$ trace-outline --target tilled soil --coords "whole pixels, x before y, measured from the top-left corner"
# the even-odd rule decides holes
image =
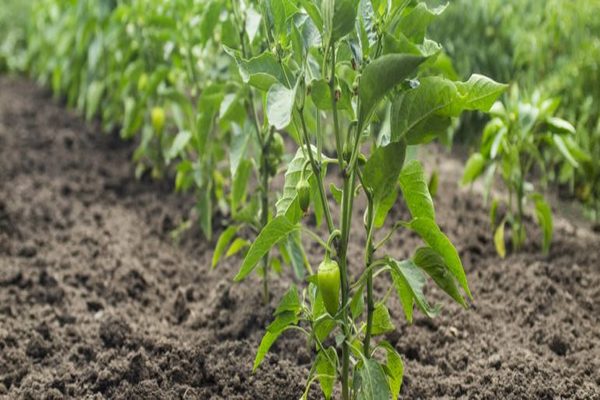
[[[76,398],[99,399],[297,399],[302,394],[312,355],[305,339],[297,334],[283,334],[256,373],[250,372],[256,348],[278,298],[294,279],[290,272],[272,281],[272,303],[263,307],[257,278],[242,284],[231,283],[240,259],[227,260],[215,270],[210,270],[211,244],[203,240],[196,227],[184,233],[179,243],[173,243],[170,233],[189,216],[194,199],[173,195],[167,185],[134,180],[130,158],[135,146],[102,134],[94,124],[87,124],[28,81],[0,77],[0,398],[49,399]],[[388,302],[398,330],[386,337],[403,355],[406,370],[401,398],[530,399],[600,399],[600,238],[585,227],[558,217],[554,244],[548,257],[539,253],[539,232],[529,220],[530,244],[523,253],[499,260],[488,232],[487,211],[478,194],[457,188],[454,160],[437,150],[432,150],[441,168],[440,194],[437,199],[438,222],[459,248],[475,299],[469,311],[452,304],[431,286],[426,292],[430,300],[444,305],[440,316],[431,321],[417,312],[413,326],[405,323],[398,300]],[[419,242],[414,235],[400,231],[387,250],[397,257],[406,256]],[[353,269],[357,271],[362,259],[360,236],[349,249]],[[395,219],[406,218],[406,209],[399,204],[392,213]],[[386,291],[390,281],[379,280],[375,288],[380,295]],[[321,398],[317,386],[308,398]],[[354,232],[363,231],[358,218]],[[308,255],[315,262],[319,254]]]

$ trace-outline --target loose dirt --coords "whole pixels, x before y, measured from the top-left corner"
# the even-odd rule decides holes
[[[240,259],[227,260],[215,270],[210,270],[211,247],[193,227],[175,244],[169,234],[190,215],[194,199],[173,194],[167,185],[134,179],[130,159],[135,145],[121,142],[116,136],[102,135],[96,124],[89,124],[51,99],[47,92],[22,79],[0,77],[0,398],[47,399],[79,398],[100,399],[298,399],[302,394],[312,355],[304,337],[286,333],[274,347],[256,373],[251,373],[255,350],[279,297],[295,278],[289,270],[272,280],[272,303],[263,307],[257,279],[243,284],[231,283]],[[440,165],[441,179],[436,213],[441,227],[458,246],[475,299],[468,311],[454,305],[430,285],[426,295],[444,306],[439,317],[430,321],[417,312],[413,325],[406,325],[398,300],[388,303],[398,331],[386,336],[406,360],[402,399],[452,398],[481,399],[600,399],[600,237],[581,224],[559,219],[551,253],[544,257],[539,251],[539,233],[533,220],[527,221],[531,243],[521,254],[498,259],[488,232],[487,211],[478,194],[456,187],[456,159],[433,147],[427,165]],[[387,249],[397,257],[408,256],[419,240],[408,232],[399,232]],[[358,270],[362,257],[359,236],[350,249],[353,270]],[[407,218],[406,208],[399,204],[392,212],[394,219]],[[380,280],[375,289],[382,296],[390,281]],[[308,398],[321,398],[315,386]],[[311,250],[310,259],[316,263],[319,255]],[[360,218],[353,231],[362,232]]]

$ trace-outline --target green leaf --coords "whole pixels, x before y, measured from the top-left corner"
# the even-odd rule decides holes
[[[355,378],[357,381],[354,385],[356,391],[355,396],[357,400],[389,400],[391,395],[384,370],[380,364],[375,359],[365,359],[362,364],[359,364],[355,373]]]
[[[225,251],[226,248],[229,244],[235,235],[237,231],[237,226],[231,226],[222,232],[217,241],[213,255],[212,262],[212,268],[215,268],[220,259]]]
[[[286,247],[290,256],[290,261],[296,277],[301,280],[305,279],[304,278],[308,261],[302,245],[300,231],[295,231],[289,235],[286,243]]]
[[[401,173],[399,179],[402,192],[405,200],[413,218],[420,217],[425,217],[435,221],[435,212],[433,203],[423,168],[420,162],[416,160],[412,160],[406,164]]]
[[[349,306],[352,316],[355,319],[359,317],[362,313],[364,309],[364,305],[363,290],[364,286],[361,285],[356,291],[353,295]]]
[[[262,361],[271,347],[278,338],[289,326],[298,323],[298,318],[295,312],[283,312],[277,316],[275,320],[267,327],[267,331],[263,337],[257,351],[253,367],[253,373]]]
[[[288,164],[288,168],[285,175],[285,179],[282,197],[276,202],[277,216],[286,216],[288,220],[294,223],[299,222],[303,214],[298,204],[296,187],[301,177],[301,172],[308,156],[305,148],[299,148],[291,162]],[[312,176],[312,169],[308,165],[305,172],[305,178],[308,179]],[[323,161],[330,161],[332,160],[324,155],[320,155]],[[310,147],[316,159],[317,152],[315,147]],[[326,163],[322,163],[323,170],[326,170]]]
[[[503,220],[496,229],[494,235],[494,242],[496,250],[500,258],[505,258],[506,254],[505,239],[505,220]]]
[[[404,365],[401,357],[393,346],[388,341],[383,341],[378,344],[387,351],[386,370],[388,377],[388,382],[392,399],[397,399],[399,395],[402,384],[403,378]]]
[[[574,158],[569,149],[565,143],[562,136],[558,134],[553,134],[552,139],[554,144],[557,149],[563,156],[574,168],[578,168],[579,164]]]
[[[274,55],[270,52],[265,52],[248,60],[243,59],[236,50],[224,46],[225,52],[235,59],[238,66],[239,72],[243,82],[251,85],[261,90],[266,91],[275,83],[287,84],[283,68]]]
[[[414,218],[407,226],[414,231],[434,250],[440,255],[454,276],[470,298],[472,298],[468,285],[465,273],[459,256],[457,251],[448,238],[442,232],[434,220],[427,218]]]
[[[456,82],[457,89],[461,97],[462,104],[462,108],[466,110],[476,110],[488,112],[494,103],[507,88],[507,85],[498,83],[487,77],[477,74],[473,74],[467,82]]]
[[[248,180],[252,171],[252,162],[246,159],[241,161],[237,170],[233,178],[231,193],[231,207],[234,214],[237,210],[239,205],[244,203],[246,198],[246,191]]]
[[[396,86],[403,81],[408,78],[417,70],[418,66],[426,60],[426,57],[417,56],[402,54],[389,54],[378,58],[366,66],[360,79],[359,92],[359,97],[361,104],[359,112],[359,120],[365,126],[378,103]]]
[[[455,82],[439,77],[433,77],[423,78],[416,88],[407,90],[397,97],[392,104],[391,123],[393,128],[391,141],[397,141],[405,137],[409,144],[416,144],[425,143],[445,132],[450,125],[452,117],[458,117],[463,110],[475,110],[488,111],[495,99],[506,89],[506,85],[502,85],[479,75],[474,75],[466,82]]]
[[[252,244],[244,260],[239,272],[234,279],[236,281],[241,281],[252,271],[263,256],[276,244],[287,237],[292,232],[299,229],[297,225],[292,223],[284,216],[278,216],[270,221],[261,231],[256,239]]]
[[[381,228],[384,224],[387,216],[389,212],[393,207],[398,197],[399,188],[395,187],[382,199],[375,205],[374,218],[374,224],[375,228]]]
[[[185,148],[189,142],[192,137],[191,131],[183,130],[178,133],[175,138],[171,146],[166,153],[165,157],[167,164],[171,160],[178,156]]]
[[[404,162],[406,147],[405,142],[396,142],[377,148],[369,158],[366,163],[363,173],[363,180],[365,185],[371,192],[376,203],[378,203],[392,191],[394,190]]]
[[[483,173],[486,161],[481,153],[476,152],[471,155],[468,160],[466,164],[461,182],[461,185],[466,185],[472,183],[478,177]]]
[[[384,334],[395,330],[395,327],[392,322],[387,307],[382,303],[377,303],[374,310],[373,315],[373,322],[371,334],[375,336]]]
[[[276,83],[270,87],[267,95],[266,110],[267,115],[270,125],[279,130],[285,129],[289,125],[291,121],[296,92],[292,89],[289,89],[282,84]]]
[[[552,211],[550,205],[545,201],[541,195],[535,194],[533,197],[535,205],[537,219],[539,224],[542,229],[543,233],[543,251],[546,255],[549,251],[553,234],[553,222]]]
[[[402,18],[399,18],[397,24],[401,32],[408,38],[417,43],[423,42],[427,28],[435,18],[443,12],[447,6],[447,3],[434,8],[429,8],[425,2],[419,2],[416,7],[409,11],[410,12],[403,13]]]
[[[293,312],[297,314],[301,309],[301,303],[298,295],[298,291],[295,285],[292,285],[284,295],[280,301],[275,312],[275,316],[276,315],[286,312]]]
[[[250,246],[250,244],[247,240],[240,238],[236,238],[231,245],[224,256],[228,258],[238,253],[244,249]]]
[[[87,93],[86,100],[86,120],[90,120],[93,116],[97,114],[102,96],[105,90],[105,86],[102,82],[98,81],[93,81],[89,86]]]
[[[575,134],[576,132],[575,127],[569,122],[563,119],[556,117],[550,117],[545,120],[551,132],[559,134]]]
[[[458,101],[458,91],[453,82],[439,77],[423,78],[416,88],[407,90],[396,97],[392,104],[391,113],[391,141],[397,141],[406,138],[408,144],[418,144],[425,143],[445,132],[450,125],[451,118],[460,115],[460,109],[457,105]]]
[[[336,351],[334,347],[330,347],[326,349],[318,352],[315,362],[315,369],[318,375],[319,382],[324,396],[327,400],[331,399],[336,378],[338,360]]]
[[[321,7],[321,12],[323,19],[324,28],[328,40],[336,41],[352,31],[353,31],[356,18],[358,0],[323,0]]]
[[[438,189],[439,183],[439,175],[437,170],[434,170],[430,176],[430,178],[427,186],[431,197],[433,198],[436,197]]]
[[[435,283],[459,304],[466,308],[467,305],[456,284],[455,279],[441,256],[429,247],[420,247],[415,253],[412,259],[415,265],[416,265],[422,269],[433,279]]]
[[[424,314],[431,318],[438,314],[438,309],[430,306],[424,296],[423,289],[426,281],[424,276],[420,269],[410,260],[406,260],[401,262],[392,259],[388,259],[388,264],[391,268],[391,273],[394,286],[401,301],[406,318],[409,323],[412,323],[413,307],[415,303]]]

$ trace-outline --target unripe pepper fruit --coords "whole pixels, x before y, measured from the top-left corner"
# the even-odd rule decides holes
[[[318,288],[323,300],[327,312],[333,316],[337,313],[339,306],[339,296],[341,285],[339,264],[335,261],[330,259],[328,254],[319,266],[317,275],[318,279]]]
[[[154,129],[156,133],[162,133],[165,123],[165,112],[163,108],[161,107],[154,107],[151,111],[151,122]]]
[[[296,189],[298,196],[300,208],[306,213],[309,207],[310,201],[310,184],[306,179],[302,178],[296,186]]]

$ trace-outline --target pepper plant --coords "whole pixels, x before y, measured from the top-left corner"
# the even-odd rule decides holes
[[[397,398],[401,386],[403,366],[401,358],[391,343],[377,337],[394,329],[386,304],[392,290],[399,295],[408,322],[412,321],[414,304],[427,316],[435,315],[439,308],[429,304],[422,293],[426,274],[456,302],[466,307],[471,292],[457,251],[435,222],[435,212],[423,167],[419,161],[404,162],[407,146],[426,143],[445,133],[454,118],[466,110],[487,111],[506,87],[477,74],[463,83],[437,76],[427,76],[441,53],[441,46],[425,37],[427,27],[444,8],[429,8],[424,2],[409,1],[304,0],[300,1],[262,1],[260,24],[264,25],[269,44],[258,54],[233,53],[243,80],[260,91],[265,114],[263,132],[286,131],[298,147],[287,166],[283,191],[275,205],[275,214],[261,230],[249,248],[235,280],[242,281],[267,257],[271,249],[301,233],[322,246],[325,257],[301,293],[293,286],[283,297],[259,347],[254,367],[258,367],[273,343],[285,330],[299,330],[308,336],[317,354],[307,383],[307,390],[318,379],[325,398],[331,398],[338,381],[342,398]],[[423,243],[409,259],[397,260],[384,251],[386,242],[400,229],[411,230],[423,239]],[[404,221],[387,221],[388,212],[400,197],[408,207],[412,219]],[[359,196],[367,202],[363,232],[352,232],[351,227],[356,215],[355,200]],[[359,243],[358,237],[366,237],[362,261],[348,260],[349,243]],[[391,287],[384,296],[378,296],[373,287],[373,280],[386,274],[391,277]],[[310,207],[316,224],[304,218]],[[247,31],[257,24],[240,24]],[[335,150],[327,152],[329,142]],[[330,168],[338,173],[327,174]]]
[[[495,102],[490,113],[495,117],[485,126],[480,151],[473,153],[467,162],[461,183],[468,184],[480,177],[484,177],[486,199],[489,194],[495,173],[499,173],[508,192],[508,202],[507,211],[502,219],[498,219],[497,213],[499,202],[496,198],[492,203],[490,215],[494,234],[494,241],[498,254],[502,257],[506,255],[505,240],[505,224],[511,227],[512,247],[517,251],[523,246],[526,238],[524,219],[527,202],[533,202],[538,223],[542,229],[543,235],[542,248],[545,253],[549,251],[553,230],[552,210],[540,191],[536,190],[530,180],[537,166],[542,178],[542,187],[547,184],[546,180],[558,159],[573,168],[578,168],[579,164],[573,154],[575,128],[567,121],[554,116],[560,103],[557,99],[545,98],[536,93],[529,102],[521,98],[516,85],[511,91],[505,103]]]

